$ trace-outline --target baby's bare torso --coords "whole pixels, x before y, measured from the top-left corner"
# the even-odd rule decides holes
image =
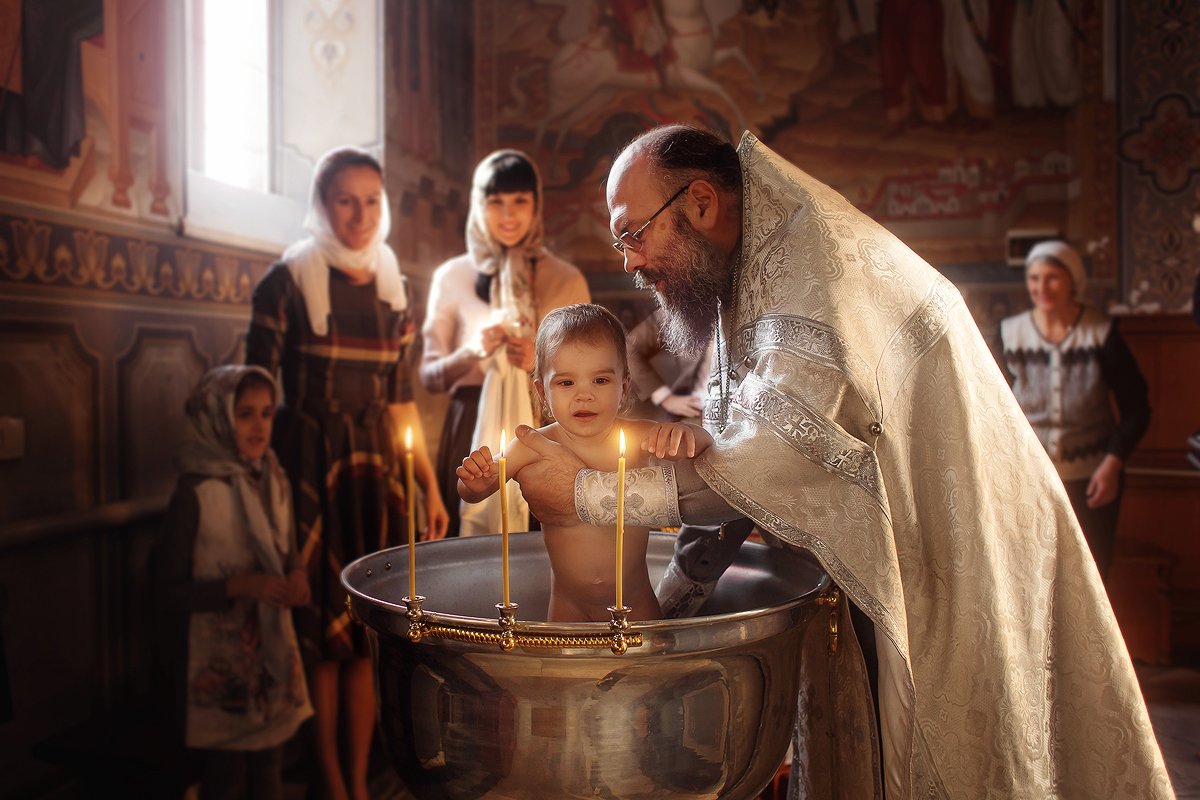
[[[611,618],[607,608],[615,603],[616,526],[600,527],[581,523],[573,526],[544,526],[543,533],[553,572],[553,581],[548,621],[606,621]],[[623,604],[632,608],[630,619],[657,619],[662,615],[648,575],[646,560],[649,528],[625,526],[623,541]],[[590,468],[608,472],[616,472],[618,455],[618,431],[614,428],[610,441],[582,442],[572,438],[556,424],[541,430],[547,437],[569,448]],[[638,446],[641,440],[640,427],[634,430],[638,421],[622,421],[626,431],[626,469],[646,466],[647,456]]]

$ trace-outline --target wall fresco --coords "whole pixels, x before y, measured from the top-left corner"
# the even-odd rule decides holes
[[[607,215],[599,188],[615,149],[648,126],[677,120],[698,122],[735,138],[746,128],[797,164],[838,190],[938,266],[1004,263],[1009,230],[1055,230],[1089,249],[1095,276],[1113,278],[1113,186],[1103,179],[1113,148],[1112,112],[1102,95],[1106,48],[1099,4],[1076,2],[994,2],[930,3],[911,0],[783,0],[766,4],[729,0],[634,0],[579,2],[520,0],[480,3],[484,23],[477,58],[490,64],[488,85],[478,87],[477,119],[495,118],[496,144],[523,148],[536,155],[547,177],[548,228],[560,249],[594,272],[619,268],[607,248]]]

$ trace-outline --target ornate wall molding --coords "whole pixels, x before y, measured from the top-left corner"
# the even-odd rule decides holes
[[[193,240],[145,237],[126,232],[0,211],[0,283],[16,283],[93,290],[173,301],[205,302],[226,305],[247,305],[254,287],[271,263],[269,259],[209,245]]]

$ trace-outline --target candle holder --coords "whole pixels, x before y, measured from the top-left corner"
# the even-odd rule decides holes
[[[501,631],[499,645],[501,650],[506,653],[511,652],[517,645],[515,613],[519,604],[508,602],[495,604],[500,616],[498,622]]]
[[[420,642],[424,633],[424,616],[422,610],[422,603],[426,600],[425,596],[418,595],[415,598],[406,595],[402,600],[405,604],[407,609],[405,616],[409,622],[407,633],[407,638],[414,643]]]
[[[607,608],[611,615],[611,620],[609,625],[611,640],[610,650],[616,655],[624,655],[630,646],[629,633],[632,627],[628,619],[632,609],[630,607],[614,605]],[[641,642],[639,636],[635,646],[640,646]]]

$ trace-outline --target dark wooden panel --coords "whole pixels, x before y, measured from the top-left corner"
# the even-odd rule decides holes
[[[1200,426],[1200,329],[1190,317],[1181,315],[1153,315],[1121,318],[1120,326],[1149,384],[1152,418],[1149,430],[1130,460],[1118,530],[1118,552],[1110,579],[1110,593],[1124,630],[1141,629],[1129,639],[1130,647],[1158,654],[1153,658],[1162,661],[1163,644],[1157,637],[1168,636],[1170,653],[1195,652],[1200,646],[1197,625],[1179,624],[1189,614],[1187,598],[1200,595],[1200,470],[1193,469],[1186,458],[1186,438]],[[1158,553],[1163,562],[1153,564],[1132,554]],[[1155,640],[1153,651],[1147,649],[1148,638]],[[1158,608],[1169,597],[1169,608]]]
[[[0,321],[0,416],[13,417],[25,423],[25,448],[23,457],[0,461],[0,523],[39,515],[89,508],[98,501],[98,459],[100,411],[98,407],[99,359],[84,346],[74,325],[69,323]]]
[[[193,330],[187,329],[167,329],[138,326],[135,343],[117,362],[122,497],[131,498],[164,494],[172,491],[175,480],[174,458],[179,448],[185,428],[184,403],[192,388],[209,367],[209,363],[196,346]]]
[[[1120,320],[1121,330],[1149,383],[1152,418],[1150,427],[1131,462],[1166,467],[1185,467],[1186,438],[1200,428],[1200,328],[1189,316],[1181,315],[1126,316]]]

